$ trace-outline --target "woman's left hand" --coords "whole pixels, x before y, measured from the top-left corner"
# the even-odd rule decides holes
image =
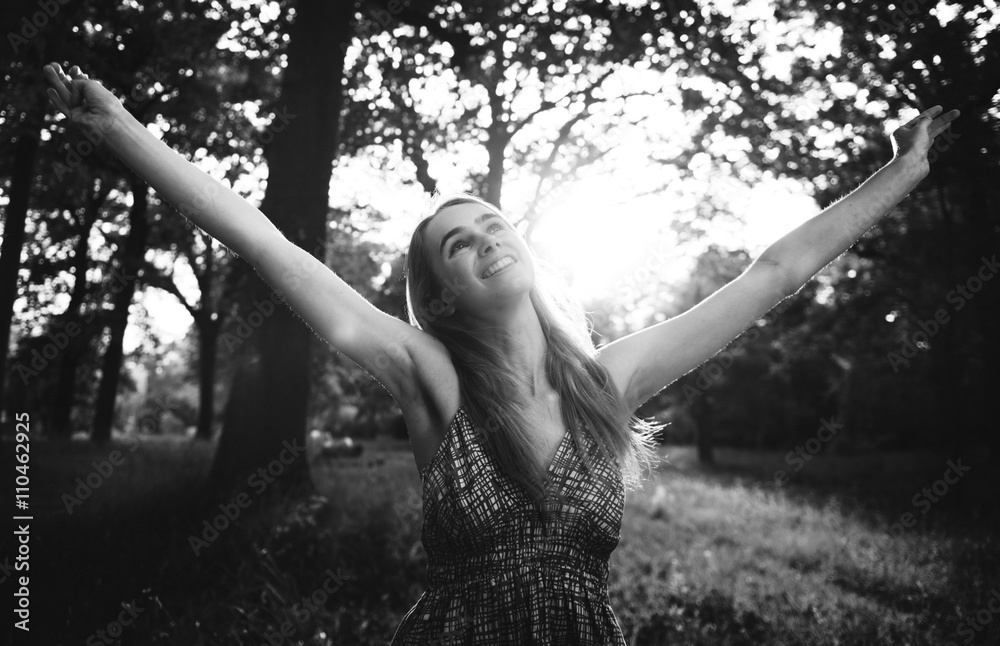
[[[952,110],[942,115],[943,106],[937,105],[919,115],[893,132],[891,137],[894,154],[894,158],[905,158],[913,160],[925,170],[929,170],[928,152],[934,144],[935,138],[947,129],[950,125],[961,113],[957,110]]]

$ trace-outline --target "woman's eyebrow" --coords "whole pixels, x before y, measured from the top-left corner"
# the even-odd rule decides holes
[[[464,226],[458,226],[449,231],[444,235],[440,244],[439,254],[444,252],[444,249],[449,238],[468,229]],[[493,212],[486,212],[479,216],[475,220],[475,224],[480,224],[489,219],[496,218],[500,219],[500,216]]]

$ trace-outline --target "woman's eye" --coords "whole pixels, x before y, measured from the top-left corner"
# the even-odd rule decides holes
[[[459,245],[466,244],[464,241],[458,241],[453,244],[449,249],[449,255],[454,254],[455,251],[459,249]],[[501,230],[505,227],[498,223],[494,223],[486,230],[489,232],[494,230],[494,227]]]

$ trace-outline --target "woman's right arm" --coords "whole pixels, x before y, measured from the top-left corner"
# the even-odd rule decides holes
[[[57,64],[44,66],[44,74],[51,86],[48,91],[53,102],[73,124],[81,128],[91,141],[100,141],[180,212],[214,238],[251,262],[283,235],[263,213],[220,182],[199,169],[158,139],[124,109],[120,101],[97,81],[91,80],[75,66],[70,70],[72,77],[65,74]]]
[[[451,384],[445,375],[455,372],[444,346],[428,334],[374,307],[323,263],[285,237],[262,212],[216,179],[210,177],[154,136],[125,110],[121,103],[97,81],[90,80],[75,66],[68,77],[57,64],[45,66],[44,75],[52,87],[48,91],[53,103],[93,141],[100,139],[127,165],[191,221],[249,262],[286,303],[320,336],[379,380],[407,413],[409,406],[423,407],[421,402],[413,402],[442,387],[447,391]],[[443,380],[443,385],[426,382]]]

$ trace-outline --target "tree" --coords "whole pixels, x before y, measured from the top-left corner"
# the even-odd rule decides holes
[[[834,331],[854,353],[849,357],[856,385],[865,370],[864,387],[851,386],[854,408],[892,410],[885,420],[858,414],[854,420],[874,434],[895,427],[897,443],[905,445],[914,441],[966,445],[982,441],[1000,452],[1000,441],[992,430],[992,396],[1000,387],[1000,376],[985,367],[1000,359],[1000,343],[992,331],[1000,311],[1000,295],[993,288],[963,295],[961,289],[989,267],[987,262],[1000,241],[997,216],[1000,190],[991,179],[1000,160],[1000,125],[990,103],[1000,87],[1000,39],[989,9],[980,2],[956,2],[946,8],[924,3],[887,4],[857,0],[835,7],[825,2],[779,3],[780,16],[841,29],[841,53],[795,64],[793,81],[804,93],[823,92],[811,129],[786,134],[795,145],[777,159],[784,171],[814,178],[818,197],[831,200],[847,185],[854,185],[891,156],[883,120],[938,104],[963,111],[952,132],[931,151],[932,173],[910,196],[851,250],[863,263],[852,273],[839,274],[831,286],[841,297],[841,314]],[[812,144],[809,132],[835,141],[821,149]],[[902,349],[915,347],[918,353],[903,357]],[[947,322],[934,321],[939,312]]]
[[[230,52],[213,47],[233,19],[250,14],[251,8],[215,15],[179,12],[161,3],[140,10],[110,6],[88,10],[86,20],[102,29],[72,29],[63,47],[93,75],[126,96],[125,105],[140,122],[158,125],[169,144],[191,155],[201,148],[219,157],[238,155],[255,142],[242,134],[252,130],[248,118],[230,106],[243,100],[251,83],[267,89],[268,84],[259,80],[263,71],[251,64],[246,65],[257,74],[227,75],[218,71],[239,58]],[[43,147],[33,210],[53,234],[53,242],[63,241],[61,236],[76,238],[72,263],[64,264],[74,278],[70,306],[52,322],[58,326],[74,323],[82,316],[77,311],[84,299],[99,301],[87,316],[89,323],[84,334],[77,335],[59,357],[59,380],[55,390],[55,406],[46,428],[58,434],[68,432],[71,410],[76,401],[77,369],[80,352],[109,321],[124,327],[128,314],[114,311],[115,303],[129,307],[120,290],[108,298],[108,285],[88,285],[86,271],[92,259],[105,254],[88,248],[89,230],[112,187],[114,199],[107,209],[112,215],[125,208],[129,188],[118,183],[129,171],[75,132],[48,139]],[[102,380],[99,440],[109,435],[118,380],[121,348],[114,348],[124,329],[111,331],[112,346],[107,347]],[[175,216],[161,217],[159,202],[153,199],[148,214],[150,222],[157,222],[152,238],[157,244],[176,245],[177,239],[191,239],[190,226]],[[61,264],[29,260],[33,281],[59,274]],[[140,282],[129,291],[152,282],[163,283],[159,268],[151,272],[144,283],[141,275],[155,266],[131,260],[138,272]],[[211,415],[212,374],[202,380],[206,414]],[[243,150],[230,146],[234,131],[240,131],[240,141],[247,140]],[[39,76],[35,68],[25,66],[16,71],[30,79]],[[142,261],[147,244],[130,248]],[[229,174],[238,176],[242,167],[235,162]],[[229,116],[224,128],[219,128],[220,115]],[[95,265],[102,275],[115,270]],[[215,338],[208,333],[204,341],[211,344]],[[242,40],[258,47],[251,36]],[[194,74],[199,66],[208,73]],[[100,178],[99,189],[90,188]],[[203,279],[203,290],[211,290]],[[211,359],[202,363],[211,368]]]
[[[62,317],[57,320],[61,329],[71,326],[86,326],[81,308],[88,294],[89,286],[85,276],[89,257],[89,240],[91,230],[98,217],[100,208],[105,202],[111,189],[107,181],[96,179],[93,189],[88,186],[89,196],[79,218],[73,215],[78,231],[72,255],[74,282],[69,303]],[[88,343],[94,336],[93,327],[80,334],[70,336],[67,346],[59,357],[58,380],[52,401],[51,416],[46,425],[47,431],[56,437],[66,438],[72,433],[71,416],[76,393],[76,375],[78,366]]]
[[[685,310],[693,307],[736,278],[749,266],[751,259],[746,252],[730,252],[712,244],[698,259],[690,283],[680,296],[681,308]],[[714,412],[714,390],[697,382],[703,376],[693,371],[681,379],[678,384],[684,392],[694,391],[698,396],[688,398],[691,413],[697,425],[697,444],[699,461],[705,464],[714,464],[713,441],[716,423]]]
[[[5,211],[2,248],[0,246],[0,341],[2,348],[0,355],[0,401],[5,401],[4,393],[13,308],[17,293],[18,276],[25,233],[25,227],[35,174],[40,132],[48,106],[41,78],[37,73],[32,75],[38,60],[61,57],[73,11],[59,11],[47,22],[48,28],[39,35],[37,27],[31,39],[20,33],[8,32],[8,42],[14,50],[15,56],[5,59],[3,70],[4,85],[10,89],[11,109],[4,121],[14,124],[12,131],[14,144],[11,165],[3,170],[9,202]],[[29,2],[14,2],[4,6],[5,17],[14,18],[5,24],[14,25],[20,17],[31,15]],[[4,421],[6,411],[0,408],[0,421]]]
[[[616,132],[626,118],[631,99],[657,96],[656,88],[627,89],[615,74],[628,67],[661,72],[668,70],[684,78],[700,76],[741,87],[743,101],[752,106],[762,102],[756,95],[766,82],[754,83],[735,72],[737,49],[729,43],[730,18],[692,1],[624,6],[598,2],[548,3],[484,0],[459,6],[413,2],[397,15],[401,23],[363,38],[365,48],[352,71],[354,99],[366,108],[349,115],[346,143],[351,151],[396,140],[414,165],[418,182],[429,192],[437,186],[428,162],[429,155],[456,145],[477,142],[486,150],[484,171],[469,163],[471,185],[490,202],[501,205],[505,172],[515,163],[538,180],[535,194],[526,210],[530,228],[541,211],[546,198],[558,193],[559,186],[606,157],[616,145]],[[695,111],[709,105],[709,99],[693,89],[684,93],[685,107]],[[451,100],[425,105],[428,90],[452,92]],[[662,160],[666,163],[685,165],[688,153]],[[759,65],[759,55],[752,56],[743,68]],[[757,124],[747,121],[747,131],[761,132]]]
[[[125,330],[128,323],[129,308],[135,293],[136,281],[142,274],[143,259],[149,228],[147,217],[148,203],[148,186],[141,179],[135,179],[132,185],[133,204],[129,211],[130,229],[117,270],[122,279],[121,289],[116,292],[113,299],[113,310],[109,322],[110,341],[102,361],[101,378],[96,404],[91,439],[97,443],[104,443],[110,439],[118,390],[119,376],[123,362],[123,342]]]
[[[287,115],[288,126],[276,134],[266,150],[269,172],[267,188],[261,209],[290,240],[318,256],[325,249],[329,186],[342,107],[344,56],[353,34],[355,11],[354,3],[329,3],[322,0],[305,0],[297,3],[289,37],[287,66],[283,72],[281,95],[275,105],[276,114]],[[276,306],[271,314],[265,316],[239,358],[211,476],[211,487],[222,490],[241,485],[251,473],[273,462],[289,445],[304,450],[310,385],[309,361],[312,333],[286,306]],[[308,487],[308,461],[300,453],[271,492],[280,488]],[[250,279],[247,290],[251,302],[269,301],[270,290],[260,279]]]

